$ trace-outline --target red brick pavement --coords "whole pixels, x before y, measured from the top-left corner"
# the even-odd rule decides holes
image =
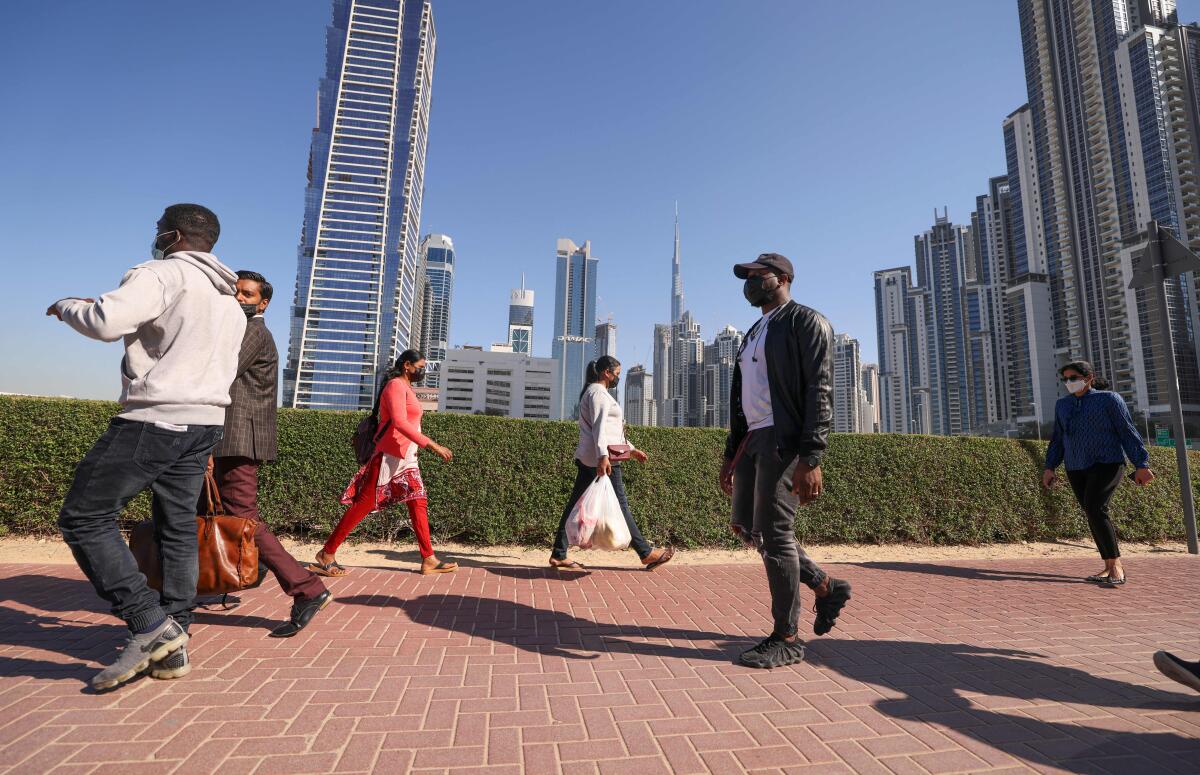
[[[191,648],[194,672],[185,679],[165,682],[143,679],[105,696],[83,692],[84,682],[114,648],[121,632],[74,566],[0,566],[0,770],[25,773],[343,773],[714,773],[1200,772],[1200,697],[1158,675],[1149,658],[1158,647],[1200,656],[1200,563],[1192,558],[1135,558],[1127,563],[1131,584],[1120,590],[1075,583],[1099,563],[1073,560],[938,564],[882,563],[830,567],[854,582],[855,596],[832,635],[811,641],[805,664],[775,671],[749,671],[733,661],[768,628],[762,571],[753,566],[671,567],[652,573],[621,568],[573,576],[536,569],[470,566],[453,575],[426,577],[404,571],[363,569],[331,583],[338,600],[294,640],[265,638],[289,605],[270,580],[230,613],[199,613]]]

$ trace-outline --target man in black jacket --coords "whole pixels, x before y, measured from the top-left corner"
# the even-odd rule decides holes
[[[745,280],[744,296],[764,314],[749,331],[737,355],[731,389],[731,425],[721,475],[721,488],[734,499],[731,529],[748,545],[756,546],[763,558],[772,599],[773,633],[740,658],[749,667],[770,668],[800,662],[804,655],[803,641],[797,636],[801,582],[816,593],[814,632],[819,636],[829,632],[850,595],[850,584],[827,576],[795,542],[794,523],[796,506],[809,504],[821,496],[823,481],[821,463],[832,418],[832,327],[821,314],[790,299],[794,269],[783,255],[769,253],[733,268],[737,278]]]

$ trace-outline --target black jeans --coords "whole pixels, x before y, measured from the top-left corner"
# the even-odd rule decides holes
[[[797,543],[793,523],[799,498],[790,491],[797,462],[796,456],[781,458],[777,449],[774,427],[751,431],[734,472],[732,522],[752,538],[763,559],[771,596],[775,635],[789,637],[797,633],[800,602],[800,583],[815,589],[824,582],[826,575]]]
[[[78,564],[101,597],[112,605],[112,613],[125,621],[132,631],[143,630],[170,614],[186,629],[191,623],[198,575],[197,556],[196,507],[209,454],[222,434],[222,426],[191,425],[183,432],[160,427],[152,423],[115,419],[75,469],[74,480],[60,512],[59,527]],[[149,588],[118,528],[118,518],[129,501],[148,487],[152,493],[152,514],[161,551],[163,587],[161,594]]]
[[[1124,465],[1120,463],[1100,463],[1086,469],[1071,471],[1067,470],[1067,476],[1078,501],[1087,516],[1089,526],[1102,558],[1107,560],[1119,558],[1120,554],[1115,527],[1109,515],[1109,503],[1119,484],[1124,473]]]
[[[577,475],[571,496],[563,512],[551,557],[560,560],[566,559],[568,552],[566,525],[573,507],[579,499],[596,478],[596,469],[582,464],[579,460],[575,460]],[[642,535],[631,514],[623,484],[620,464],[616,463],[612,465],[611,482],[621,506],[631,537],[631,548],[643,559],[652,552],[652,547]]]

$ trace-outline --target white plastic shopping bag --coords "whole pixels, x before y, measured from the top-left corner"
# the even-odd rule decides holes
[[[620,551],[628,548],[631,542],[631,536],[621,506],[609,477],[602,477],[606,488],[603,500],[599,504],[600,512],[591,536],[591,548],[615,551]]]
[[[574,507],[568,519],[566,530],[569,545],[585,549],[592,548],[619,550],[627,548],[631,540],[618,499],[609,477],[599,477],[586,490]]]

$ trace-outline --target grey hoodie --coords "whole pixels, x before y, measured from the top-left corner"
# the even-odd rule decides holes
[[[235,297],[236,274],[210,253],[183,251],[136,266],[127,272],[118,288],[91,304],[80,299],[64,299],[55,304],[64,322],[84,335],[107,342],[124,338],[126,352],[121,367],[123,418],[147,422],[162,422],[179,425],[223,425],[230,387],[236,375],[238,352],[247,321]]]

